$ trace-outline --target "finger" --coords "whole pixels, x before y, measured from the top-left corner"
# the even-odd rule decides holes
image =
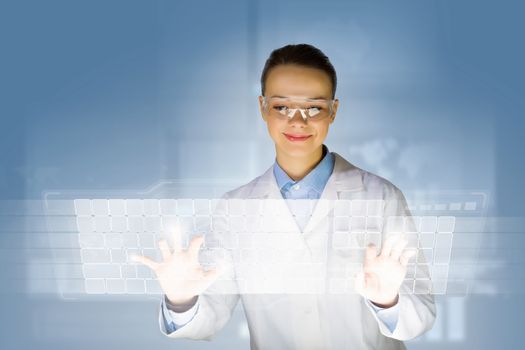
[[[369,262],[376,258],[377,256],[377,249],[375,245],[371,243],[367,246],[365,253],[365,263]]]
[[[132,261],[141,263],[146,266],[150,268],[155,271],[158,267],[159,264],[151,259],[144,256],[138,255],[132,255],[131,258]]]
[[[204,237],[205,236],[201,235],[200,236],[196,236],[192,238],[189,244],[188,249],[188,253],[190,254],[191,260],[197,260],[198,258],[199,250],[204,241]]]
[[[395,260],[399,260],[400,256],[402,255],[403,251],[408,243],[409,242],[405,239],[401,239],[397,241],[392,248],[390,256],[392,258]]]
[[[398,235],[389,235],[384,241],[382,246],[380,255],[383,257],[389,257],[391,253],[392,248],[395,244],[400,238],[400,236]]]
[[[182,231],[180,226],[179,225],[175,225],[173,228],[172,234],[173,244],[173,251],[176,252],[181,252],[182,250]]]
[[[161,252],[162,257],[164,261],[168,260],[171,256],[171,254],[170,249],[168,243],[165,239],[163,239],[159,241],[158,245]]]
[[[408,263],[410,259],[416,255],[416,250],[414,249],[408,249],[404,251],[399,259],[402,266],[407,266]]]

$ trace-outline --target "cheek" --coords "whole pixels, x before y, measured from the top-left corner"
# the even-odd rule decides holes
[[[317,138],[322,138],[324,139],[328,132],[329,124],[321,124],[323,125],[319,125],[315,128],[316,130]]]
[[[269,133],[272,138],[273,139],[274,139],[280,134],[279,125],[274,122],[268,121],[267,124],[267,128]]]

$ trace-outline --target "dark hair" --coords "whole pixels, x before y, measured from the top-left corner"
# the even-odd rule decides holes
[[[335,95],[337,83],[336,71],[326,55],[319,49],[308,44],[290,44],[274,50],[266,61],[261,77],[261,93],[264,97],[266,80],[269,73],[272,69],[279,65],[292,64],[319,69],[325,72],[330,78],[332,85],[332,98],[335,98]]]

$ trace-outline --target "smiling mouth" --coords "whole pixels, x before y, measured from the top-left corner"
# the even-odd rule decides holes
[[[291,141],[295,142],[299,142],[304,141],[311,137],[313,135],[299,135],[283,133],[286,138]]]

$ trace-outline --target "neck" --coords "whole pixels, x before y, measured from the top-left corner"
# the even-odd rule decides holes
[[[295,181],[297,181],[303,178],[313,169],[319,164],[323,157],[323,147],[321,146],[310,154],[300,157],[294,157],[279,151],[279,149],[276,149],[276,159],[279,165],[286,173],[289,177]]]

